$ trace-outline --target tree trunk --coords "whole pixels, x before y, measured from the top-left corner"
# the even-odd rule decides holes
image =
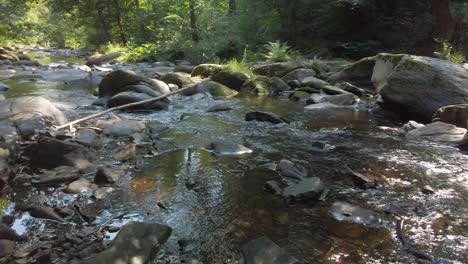
[[[235,13],[237,8],[236,7],[236,1],[234,0],[229,0],[229,7],[228,14],[231,15]]]
[[[434,10],[436,18],[436,22],[435,26],[434,31],[435,36],[441,38],[448,40],[451,40],[453,35],[455,26],[455,22],[451,10],[451,0],[436,0],[435,7],[434,5]]]
[[[199,37],[197,25],[197,19],[195,11],[195,0],[190,0],[190,22],[192,38],[193,42],[197,43],[198,41],[199,43]]]
[[[116,9],[116,21],[119,28],[121,39],[123,45],[127,45],[127,40],[125,35],[125,31],[124,31],[121,19],[121,12],[118,0],[114,0],[114,4]]]
[[[98,13],[98,18],[102,27],[103,32],[104,30],[105,40],[107,42],[111,42],[112,40],[112,35],[110,31],[110,28],[105,18],[105,16],[103,13],[104,8],[100,5],[103,2],[99,2],[97,3],[96,4],[96,9]]]

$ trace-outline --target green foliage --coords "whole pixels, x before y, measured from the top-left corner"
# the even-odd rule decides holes
[[[441,46],[439,54],[442,59],[454,62],[454,63],[461,64],[465,61],[465,57],[462,53],[457,51],[453,48],[451,44],[445,41],[439,41],[439,42]]]
[[[4,210],[10,205],[10,201],[3,198],[0,198],[0,215],[3,215],[4,214]]]
[[[139,62],[152,61],[156,61],[159,53],[159,46],[158,46],[154,44],[144,44],[140,46],[129,51],[124,55],[123,54],[122,60],[128,62]]]
[[[253,78],[255,75],[248,65],[243,61],[239,61],[239,60],[234,58],[234,59],[229,60],[225,65],[224,63],[224,68],[230,71],[243,73],[247,75],[251,78]]]
[[[268,62],[285,62],[291,60],[291,56],[290,47],[287,43],[281,43],[280,41],[276,41],[274,42],[270,42],[264,46],[267,52],[264,56]]]
[[[120,52],[127,52],[128,49],[120,44],[108,42],[106,45],[100,47],[97,51],[101,54],[106,54],[104,55]]]

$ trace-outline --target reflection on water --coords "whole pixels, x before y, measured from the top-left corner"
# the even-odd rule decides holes
[[[378,128],[378,126],[399,126],[382,118],[348,109],[325,109],[303,112],[303,105],[286,100],[263,97],[240,96],[222,101],[235,109],[231,112],[205,113],[209,106],[220,102],[208,97],[197,100],[187,97],[173,97],[171,110],[147,114],[131,114],[154,125],[170,127],[161,136],[161,155],[146,159],[144,168],[120,183],[120,190],[107,201],[94,207],[102,222],[123,212],[131,212],[139,220],[165,222],[173,228],[173,235],[160,253],[159,259],[197,259],[206,263],[235,263],[240,257],[239,246],[252,239],[266,235],[303,263],[414,263],[414,257],[404,252],[395,235],[394,214],[406,219],[403,232],[408,242],[413,243],[422,252],[461,263],[466,260],[467,232],[468,157],[455,148],[425,141],[409,140]],[[281,179],[278,174],[258,166],[270,162],[277,162],[284,158],[298,162],[307,168],[310,176],[318,176],[331,191],[325,201],[287,204],[281,199],[263,191],[265,181]],[[73,116],[82,116],[100,110],[87,108],[94,98],[89,94],[95,84],[88,82],[76,86],[55,82],[25,82],[20,78],[6,82],[15,89],[10,96],[30,94],[47,96],[57,102],[76,105]],[[367,226],[334,219],[330,213],[330,207],[337,200],[372,210],[386,219],[388,226]],[[239,157],[220,157],[201,149],[212,141],[226,140],[245,145],[255,151],[251,154]],[[282,115],[292,121],[291,125],[250,122],[244,121],[245,113],[252,110],[269,111]],[[347,166],[379,182],[376,188],[364,190],[353,187],[353,182],[346,172]],[[437,192],[432,195],[421,194],[421,187],[431,185]],[[187,246],[181,251],[177,240],[186,240]],[[157,204],[162,201],[168,205],[168,209],[162,209]]]

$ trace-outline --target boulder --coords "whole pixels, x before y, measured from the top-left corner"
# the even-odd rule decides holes
[[[61,166],[45,172],[43,174],[32,177],[31,183],[34,185],[47,186],[56,185],[60,185],[60,184],[72,182],[79,179],[80,175],[78,169],[73,167],[65,166]]]
[[[232,97],[238,94],[238,92],[220,83],[213,81],[206,80],[194,86],[193,90],[189,93],[185,93],[186,95],[190,95],[200,93],[209,93],[213,96],[218,97]]]
[[[296,164],[288,160],[284,159],[279,162],[277,169],[280,174],[284,177],[290,178],[296,181],[302,181],[305,177],[309,176],[307,171],[302,165]]]
[[[96,65],[98,66],[112,61],[116,60],[121,56],[123,55],[123,52],[115,52],[117,53],[113,53],[105,55],[94,55],[88,58],[86,64],[86,65],[90,67]]]
[[[353,85],[360,87],[369,91],[374,91],[374,87],[371,80],[374,67],[376,61],[375,57],[367,57],[347,67],[339,72],[332,75],[328,77],[327,81],[332,84],[336,84],[342,82],[347,82]]]
[[[214,73],[211,77],[212,80],[216,82],[220,83],[228,87],[237,91],[241,90],[242,85],[249,79],[248,75],[244,73],[231,71],[227,70],[222,70]]]
[[[242,246],[242,251],[245,257],[245,263],[248,264],[296,264],[300,262],[297,259],[287,254],[285,250],[281,248],[268,238],[264,236],[257,239],[253,240]]]
[[[59,110],[50,102],[48,100],[41,97],[31,97],[20,97],[3,100],[0,101],[0,135],[5,137],[10,136],[14,137],[19,136],[24,138],[28,138],[34,134],[39,130],[43,130],[55,125],[62,125],[66,123],[67,119],[63,113]]]
[[[375,65],[372,77],[372,81],[379,94],[382,107],[403,113],[407,116],[416,118],[416,121],[430,121],[439,108],[450,105],[463,104],[468,103],[468,71],[460,65],[448,61],[427,57],[407,55],[398,55],[381,53],[375,57]]]
[[[191,76],[194,77],[198,77],[207,78],[209,77],[216,71],[223,69],[223,66],[218,64],[201,64],[195,67],[194,67],[191,73]]]
[[[294,62],[277,62],[279,63],[268,64],[257,66],[257,67],[253,69],[253,72],[258,75],[262,75],[272,77],[282,77],[294,70],[305,67],[302,63]]]
[[[445,142],[454,143],[458,143],[460,144],[468,142],[468,138],[467,129],[454,126],[454,125],[441,122],[435,122],[422,127],[417,128],[409,132],[407,134],[421,137],[426,138],[430,140]]]
[[[276,124],[283,123],[291,123],[288,120],[280,116],[270,112],[252,111],[247,113],[245,117],[245,121],[251,121],[268,122]]]
[[[110,263],[114,264],[121,263],[136,264],[149,263],[155,258],[160,248],[167,240],[171,234],[172,230],[168,226],[155,223],[129,222],[122,227],[119,233],[107,249],[102,252],[87,258],[80,262],[80,264]]]
[[[304,78],[300,83],[301,88],[302,87],[306,87],[306,86],[317,89],[323,89],[321,88],[327,85],[331,85],[329,83],[323,80],[313,77],[306,77],[308,78]]]
[[[288,81],[298,80],[298,81],[302,82],[305,78],[310,77],[314,77],[316,76],[316,72],[314,70],[310,69],[307,69],[301,68],[292,71],[282,77],[281,79],[287,82]]]
[[[0,61],[7,60],[12,62],[16,62],[20,60],[19,59],[16,55],[11,52],[6,50],[7,49],[0,48]]]
[[[258,77],[254,79],[250,79],[245,82],[240,89],[240,91],[254,94],[258,96],[267,95],[265,96],[270,95],[269,83],[270,81],[268,77],[260,76],[258,76]]]
[[[302,91],[296,90],[296,91],[292,93],[289,95],[289,99],[292,101],[304,101],[310,98],[310,93],[307,91]]]
[[[122,92],[115,95],[110,98],[107,102],[107,107],[110,108],[119,106],[127,104],[139,102],[156,98],[144,93],[129,91],[125,91],[127,92]],[[163,110],[168,108],[169,102],[168,98],[164,98],[164,99],[147,103],[129,108],[126,109],[129,110],[142,109],[147,110]]]
[[[283,79],[276,77],[272,77],[269,82],[270,94],[274,94],[275,95],[281,93],[279,92],[284,92],[290,90],[291,88]]]
[[[105,97],[109,98],[119,93],[127,91],[134,91],[134,88],[145,89],[141,87],[135,87],[135,85],[143,85],[148,87],[155,91],[159,94],[165,94],[171,92],[167,84],[157,80],[147,78],[132,71],[121,70],[117,70],[110,73],[103,79],[99,85],[99,97]],[[141,90],[135,90],[135,92],[142,92],[154,97],[155,94],[149,94]]]
[[[94,182],[100,184],[114,183],[118,180],[124,175],[125,175],[125,171],[126,170],[109,167],[99,167],[94,179]]]
[[[177,85],[181,88],[183,87],[194,83],[190,78],[183,74],[179,73],[171,72],[173,73],[168,73],[161,76],[159,79],[164,82],[168,84],[173,84]]]
[[[32,166],[40,168],[50,169],[62,166],[68,166],[75,167],[81,170],[87,170],[95,167],[94,163],[99,159],[93,154],[87,150],[84,146],[51,138],[44,137],[39,139],[25,149],[24,155],[28,157]]]
[[[314,199],[319,197],[324,188],[320,178],[316,177],[312,177],[310,178],[305,178],[298,183],[284,188],[282,195],[286,198],[297,200],[303,200]]]
[[[78,194],[83,192],[87,192],[91,190],[92,186],[91,182],[89,180],[85,179],[79,179],[67,185],[66,192],[70,194]]]
[[[337,105],[350,105],[354,104],[357,100],[356,96],[352,94],[348,93],[348,94],[333,95],[317,94],[312,94],[308,100],[307,99],[306,103],[311,104],[325,103],[329,103]]]
[[[468,104],[462,104],[458,105],[451,105],[440,108],[437,111],[434,115],[432,119],[432,122],[438,122],[438,121],[454,125],[458,127],[464,128],[468,128]]]
[[[82,129],[78,131],[77,131],[74,138],[74,141],[83,145],[90,146],[94,146],[99,144],[101,139],[99,135],[92,129]]]

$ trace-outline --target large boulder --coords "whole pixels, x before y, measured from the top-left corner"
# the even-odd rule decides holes
[[[216,64],[201,64],[195,67],[194,67],[191,73],[191,76],[194,77],[198,77],[207,78],[211,76],[214,72],[222,69],[223,67],[222,65]]]
[[[468,104],[462,104],[460,105],[451,105],[444,107],[440,108],[434,115],[432,121],[432,122],[436,122],[438,121],[451,124],[457,126],[457,127],[466,128],[468,129]]]
[[[99,254],[93,255],[83,260],[80,264],[94,264],[98,263],[121,264],[137,264],[150,263],[156,256],[161,247],[167,240],[171,234],[172,230],[169,226],[155,223],[129,222],[123,226],[116,238],[113,240],[108,248]]]
[[[332,75],[326,80],[330,83],[335,84],[342,82],[347,82],[358,87],[365,89],[369,91],[373,91],[374,89],[373,84],[371,80],[373,71],[375,64],[375,57],[367,57],[347,67],[339,72]]]
[[[245,73],[226,70],[222,70],[214,73],[211,77],[212,80],[222,84],[228,87],[237,91],[239,91],[244,83],[248,80],[249,80],[249,76]]]
[[[408,132],[408,134],[425,138],[429,140],[444,142],[462,144],[468,142],[468,136],[467,129],[457,127],[453,125],[440,122],[436,122],[415,129]]]
[[[150,79],[141,75],[139,75],[132,71],[121,70],[117,70],[110,73],[103,79],[99,85],[99,97],[104,97],[109,98],[119,93],[129,91],[133,91],[147,94],[154,97],[156,95],[152,92],[148,92],[148,88],[158,93],[159,94],[165,94],[170,92],[169,86],[163,82],[154,79]],[[146,86],[147,88],[142,88],[142,86]]]
[[[190,78],[183,74],[174,72],[173,72],[162,75],[159,79],[162,81],[168,84],[174,84],[180,87],[183,87],[194,83]]]
[[[419,120],[424,121],[430,121],[437,110],[442,107],[449,105],[462,104],[468,103],[468,70],[459,65],[452,62],[429,57],[406,55],[398,55],[381,53],[375,57],[375,65],[372,77],[372,81],[380,96],[382,106],[394,110],[406,113],[410,118],[414,117]]]
[[[55,125],[62,125],[66,123],[67,119],[63,113],[59,110],[49,101],[41,97],[31,97],[19,97],[0,101],[0,134],[5,137],[10,136],[27,138],[33,135],[39,130],[43,130]]]

